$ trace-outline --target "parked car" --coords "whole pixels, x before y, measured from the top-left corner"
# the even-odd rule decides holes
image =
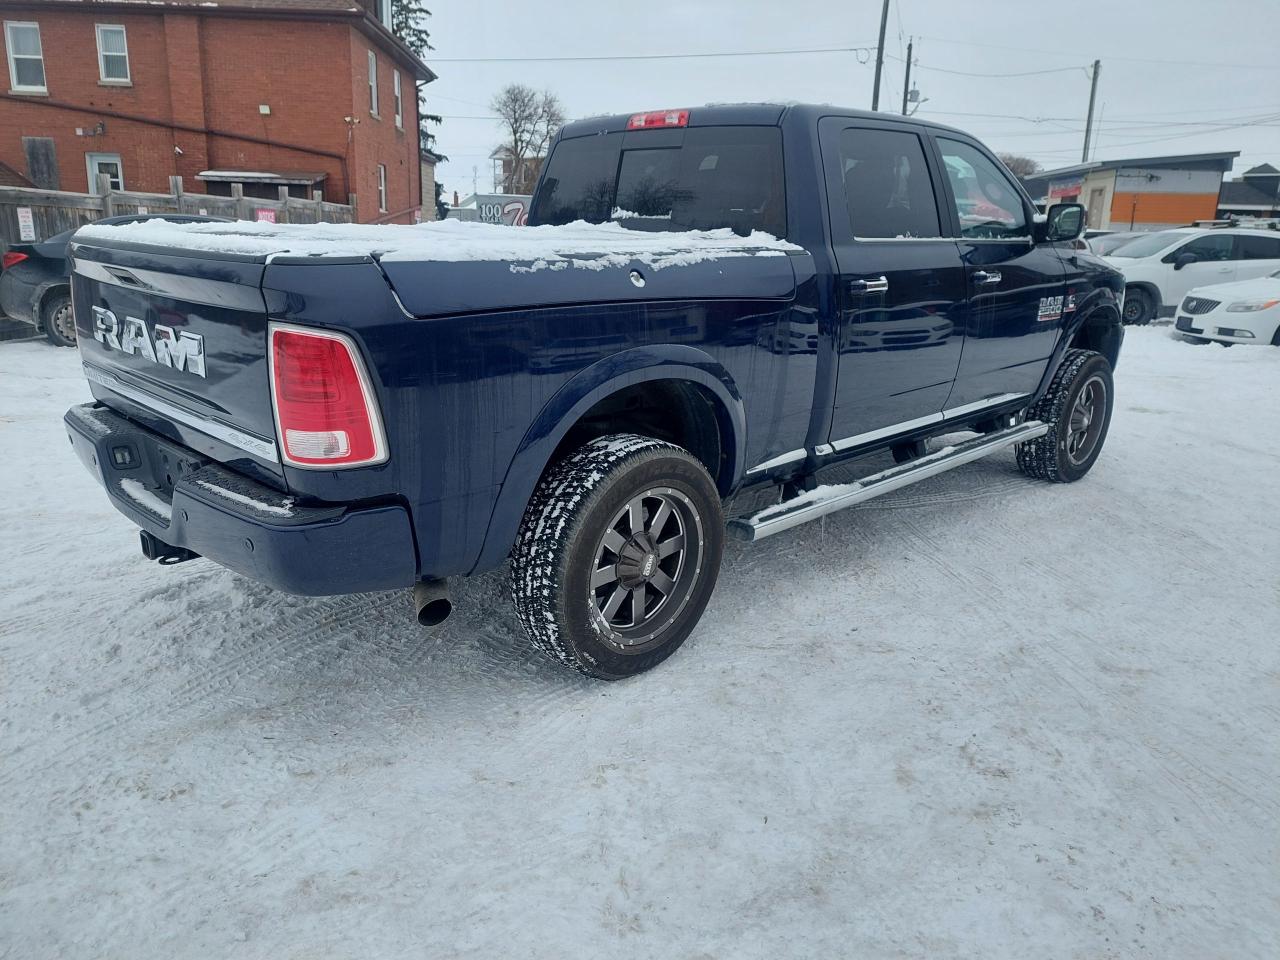
[[[1179,305],[1175,322],[1177,331],[1193,339],[1214,341],[1225,344],[1268,344],[1280,347],[1280,271],[1267,277],[1192,289]]]
[[[1095,255],[1102,256],[1109,255],[1122,246],[1137,238],[1148,235],[1147,233],[1137,232],[1108,232],[1093,238],[1089,238],[1090,248]]]
[[[0,258],[0,312],[14,319],[31,324],[44,333],[51,343],[61,346],[74,346],[76,341],[75,325],[71,310],[68,244],[75,230],[71,229],[39,242],[13,245]],[[226,222],[224,218],[175,214],[134,215],[104,218],[97,223],[117,224],[156,219],[172,222]]]
[[[436,623],[450,612],[447,579],[493,569],[509,558],[514,609],[533,643],[560,662],[597,678],[619,679],[655,666],[682,644],[704,612],[718,574],[726,532],[724,504],[744,488],[777,485],[779,497],[727,521],[729,534],[754,541],[1012,446],[1027,476],[1066,483],[1085,476],[1102,450],[1113,402],[1112,374],[1122,343],[1120,273],[1064,246],[1083,231],[1084,207],[1060,204],[1038,221],[1022,188],[985,146],[961,131],[927,122],[823,106],[734,104],[573,121],[554,138],[524,229],[453,221],[418,226],[328,228],[150,224],[84,228],[72,241],[77,328],[94,403],[66,413],[71,445],[117,508],[140,527],[144,556],[170,564],[203,556],[285,591],[315,595],[412,588],[420,622]],[[840,485],[818,485],[821,468],[886,451],[900,464]],[[928,452],[927,439],[966,430],[975,434]]]
[[[1243,228],[1181,228],[1149,234],[1133,240],[1114,250],[1106,259],[1125,275],[1124,322],[1132,324],[1146,324],[1158,316],[1172,316],[1176,306],[1193,287],[1264,277],[1280,269],[1280,234],[1271,231]]]

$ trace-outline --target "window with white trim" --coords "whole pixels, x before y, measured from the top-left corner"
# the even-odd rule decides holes
[[[386,166],[382,164],[377,164],[378,176],[378,197],[379,211],[384,213],[388,211],[387,200],[387,173]]]
[[[402,82],[400,72],[397,70],[393,72],[393,86],[395,113],[394,114],[395,124],[397,128],[403,128],[403,115]]]
[[[111,84],[127,84],[131,82],[127,45],[126,28],[122,25],[97,24],[96,29],[100,82]]]
[[[379,102],[377,68],[377,62],[375,54],[372,50],[368,50],[368,81],[370,97],[370,112],[375,116],[379,116]]]
[[[13,92],[47,93],[45,72],[39,24],[34,22],[5,21],[4,27],[10,77],[10,87]]]
[[[378,0],[377,5],[377,15],[379,20],[388,30],[392,30],[392,0]]]

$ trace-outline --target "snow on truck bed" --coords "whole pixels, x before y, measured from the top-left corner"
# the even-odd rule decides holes
[[[514,270],[623,267],[637,261],[654,269],[732,257],[785,254],[802,248],[757,230],[744,238],[727,228],[707,231],[651,232],[626,229],[617,223],[591,224],[580,221],[560,226],[516,227],[450,220],[413,225],[277,224],[250,222],[176,223],[157,219],[126,224],[85,226],[76,233],[76,240],[105,240],[163,246],[195,251],[267,257],[288,256],[374,256],[384,260],[461,262],[466,261],[512,262]]]

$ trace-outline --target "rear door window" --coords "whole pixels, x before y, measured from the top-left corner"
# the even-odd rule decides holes
[[[1280,237],[1260,235],[1237,235],[1235,259],[1248,260],[1267,260],[1280,259]]]
[[[530,218],[530,224],[613,221],[631,229],[656,231],[729,228],[744,236],[754,230],[785,237],[786,217],[780,129],[773,127],[696,127],[684,130],[677,140],[648,131],[564,140],[554,150]]]
[[[938,208],[920,137],[915,133],[850,126],[840,134],[840,159],[846,208],[852,236],[863,239],[886,238],[936,238],[941,236]]]

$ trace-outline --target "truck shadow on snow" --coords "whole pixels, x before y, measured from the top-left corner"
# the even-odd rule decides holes
[[[545,657],[527,641],[512,609],[504,568],[454,584],[455,613],[443,626],[429,631],[416,624],[408,591],[319,598],[290,597],[229,573],[193,578],[210,584],[210,603],[224,608],[209,625],[222,634],[210,656],[221,663],[204,664],[231,685],[264,683],[263,690],[240,690],[250,701],[306,704],[332,719],[350,711],[412,711],[451,717],[484,717],[499,702],[507,706],[562,699],[574,704],[610,686],[580,676]],[[716,646],[744,634],[760,640],[756,614],[772,590],[820,592],[828,576],[856,583],[859,572],[901,556],[902,541],[923,521],[940,536],[968,526],[1000,497],[1044,496],[1051,489],[1020,476],[1010,456],[983,461],[755,544],[728,543],[717,590],[702,623],[679,654],[661,669],[689,673],[716,667]],[[228,592],[235,598],[232,610],[224,607]],[[833,475],[821,479],[835,483],[848,477]]]

